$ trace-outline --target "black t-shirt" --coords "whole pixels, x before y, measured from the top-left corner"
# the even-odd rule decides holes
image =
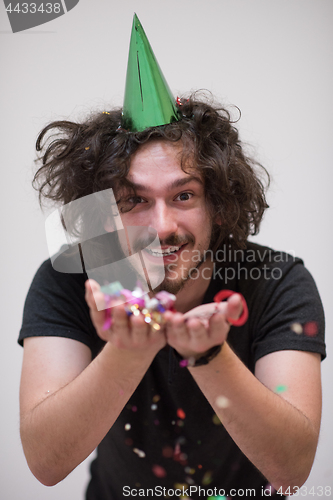
[[[147,496],[153,498],[176,495],[183,491],[192,499],[219,496],[263,498],[267,481],[238,448],[216,416],[187,369],[179,366],[168,347],[158,353],[144,377],[113,426],[98,447],[98,454],[91,466],[92,477],[87,492],[86,500],[117,500],[135,496]],[[229,289],[242,293],[249,307],[249,319],[243,327],[231,327],[228,337],[228,343],[243,362],[253,372],[257,359],[272,352],[283,350],[296,350],[320,353],[322,358],[326,356],[324,338],[324,313],[315,283],[300,259],[249,242],[246,250],[235,253],[225,248],[217,253],[212,278],[202,303],[212,302],[216,293],[222,289]],[[53,270],[49,259],[41,266],[34,279],[27,297],[19,340],[21,346],[24,338],[34,336],[61,336],[81,341],[90,347],[94,358],[104,345],[93,327],[84,297],[84,283],[87,278],[84,274],[62,274]],[[307,334],[297,334],[291,326],[295,323],[306,325],[310,322],[318,327],[317,335],[310,329]]]

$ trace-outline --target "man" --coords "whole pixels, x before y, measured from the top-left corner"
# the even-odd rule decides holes
[[[166,311],[160,330],[149,327],[142,314],[127,316],[124,305],[113,306],[111,327],[104,329],[105,311],[96,306],[105,300],[98,283],[81,274],[59,274],[47,260],[38,271],[27,299],[20,342],[25,344],[21,386],[21,438],[30,469],[43,484],[54,485],[65,477],[98,446],[98,457],[91,466],[92,477],[86,499],[118,499],[127,496],[181,496],[195,498],[212,496],[259,497],[296,493],[309,475],[317,447],[321,410],[320,358],[325,356],[323,312],[315,284],[300,260],[248,242],[246,237],[257,232],[266,205],[263,188],[254,163],[244,155],[239,138],[226,111],[194,97],[179,100],[172,118],[163,124],[150,121],[138,124],[125,99],[124,109],[97,114],[86,123],[57,122],[46,127],[38,139],[37,148],[43,152],[43,164],[35,179],[41,181],[40,194],[66,204],[95,192],[113,188],[123,226],[152,227],[158,234],[161,249],[145,252],[152,263],[162,256],[166,275],[159,288],[176,294],[176,312]],[[214,297],[221,289],[236,291],[225,303],[213,304]],[[249,319],[242,327],[231,326],[244,312],[243,296],[249,308]],[[60,130],[62,137],[41,145],[47,131]],[[192,360],[186,367],[178,361]]]

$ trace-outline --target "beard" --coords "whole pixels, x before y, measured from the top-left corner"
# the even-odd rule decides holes
[[[191,278],[191,273],[195,269],[199,269],[205,260],[204,256],[199,263],[194,267],[189,268],[185,276],[180,276],[176,278],[171,278],[170,276],[171,272],[176,272],[171,270],[170,272],[169,265],[165,265],[165,277],[161,284],[152,291],[155,293],[157,293],[161,291],[165,291],[172,294],[176,295],[184,288],[186,284]]]

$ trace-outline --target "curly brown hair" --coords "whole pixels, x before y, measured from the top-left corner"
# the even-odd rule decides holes
[[[218,217],[222,224],[213,224],[211,247],[215,251],[222,242],[237,248],[244,248],[247,237],[258,233],[260,224],[265,210],[268,206],[265,197],[265,186],[261,179],[263,173],[269,185],[269,176],[266,170],[255,160],[245,155],[238,133],[230,114],[224,107],[202,99],[198,99],[196,93],[187,98],[178,99],[178,106],[182,115],[182,120],[167,125],[149,128],[141,132],[132,133],[121,128],[122,109],[118,109],[96,113],[83,123],[76,123],[68,121],[55,121],[46,126],[39,135],[36,144],[37,151],[42,153],[36,161],[43,163],[34,175],[33,185],[39,192],[40,204],[44,198],[65,204],[95,192],[109,188],[113,188],[117,196],[123,186],[135,194],[133,187],[127,179],[131,157],[142,144],[154,139],[161,139],[175,142],[181,140],[183,145],[181,166],[184,172],[189,158],[199,171],[204,181],[206,197],[213,221]]]

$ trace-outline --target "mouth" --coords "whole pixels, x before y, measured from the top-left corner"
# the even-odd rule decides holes
[[[175,261],[174,257],[172,256],[176,256],[180,254],[182,250],[187,244],[187,243],[177,246],[170,246],[162,248],[156,249],[158,248],[145,248],[145,252],[150,256],[156,258],[163,258],[164,260]]]

